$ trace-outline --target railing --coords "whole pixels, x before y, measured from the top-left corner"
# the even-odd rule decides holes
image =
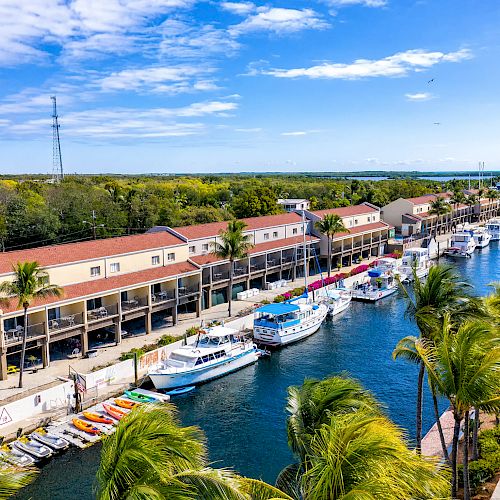
[[[72,314],[50,320],[48,324],[49,326],[49,331],[52,332],[81,326],[84,322],[84,318],[83,313],[75,313],[77,314]]]
[[[164,302],[175,299],[175,291],[173,290],[167,290],[158,292],[152,294],[152,300],[153,304],[161,303]]]
[[[267,267],[266,266],[265,262],[258,262],[260,263],[252,264],[250,267],[250,271],[253,272],[263,270]]]
[[[8,344],[17,342],[22,341],[24,330],[23,326],[19,326],[14,329],[11,329],[4,332],[5,343]],[[32,325],[29,325],[27,331],[27,339],[31,338],[43,336],[45,335],[44,322]]]
[[[281,265],[281,258],[277,257],[279,258],[269,259],[267,261],[267,267],[270,268],[277,267]]]
[[[88,310],[87,315],[88,322],[99,321],[105,319],[110,316],[118,315],[118,307],[117,303],[112,305],[102,306],[93,310]]]
[[[376,243],[380,241],[380,236],[376,236],[372,237],[372,243]]]
[[[343,251],[352,249],[352,244],[350,243],[344,243],[343,246]]]
[[[248,268],[246,267],[237,267],[235,266],[233,275],[236,277],[241,276],[248,274]]]
[[[293,263],[295,259],[294,258],[293,256],[284,256],[282,259],[282,264],[288,264]]]
[[[229,279],[229,271],[227,270],[213,270],[212,273],[212,281],[214,282],[218,282]]]
[[[147,297],[133,297],[135,298],[124,301],[121,301],[121,304],[122,312],[126,312],[144,307],[148,305],[148,301]]]
[[[178,288],[178,293],[179,297],[182,297],[199,293],[199,287],[187,287],[183,286]]]

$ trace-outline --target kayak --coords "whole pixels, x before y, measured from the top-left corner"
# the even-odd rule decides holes
[[[130,401],[123,399],[115,399],[114,402],[119,406],[123,408],[131,410],[139,405],[139,403],[137,402]]]
[[[140,393],[132,391],[125,391],[125,395],[130,399],[137,402],[144,403],[150,403],[155,402],[158,400],[156,398]]]
[[[101,430],[89,423],[82,420],[78,418],[73,418],[72,421],[73,425],[78,429],[88,433],[96,435],[101,434]]]
[[[109,415],[117,420],[121,420],[127,413],[122,410],[111,405],[103,403],[105,404],[102,405],[107,414]]]
[[[65,439],[55,435],[48,432],[42,428],[38,428],[32,433],[30,437],[36,441],[45,445],[57,451],[66,450],[64,449],[68,448],[70,443]]]
[[[81,413],[83,414],[83,416],[89,420],[94,422],[106,424],[113,424],[113,420],[102,415],[97,413],[85,411]]]
[[[188,393],[192,391],[197,387],[194,386],[188,386],[180,388],[179,388],[166,392],[165,394],[172,396],[180,395]]]

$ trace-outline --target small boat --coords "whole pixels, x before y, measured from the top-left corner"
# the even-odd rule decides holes
[[[495,219],[490,219],[486,224],[486,229],[491,236],[491,241],[500,241],[500,218],[493,218]]]
[[[44,459],[50,457],[52,454],[52,450],[47,446],[34,440],[32,440],[25,436],[18,439],[12,443],[12,446],[24,453],[26,453],[38,460]]]
[[[179,389],[174,389],[165,393],[166,394],[172,396],[180,395],[188,393],[192,391],[197,387],[194,386],[185,386],[187,387],[177,388]]]
[[[450,247],[445,250],[443,254],[453,257],[458,257],[465,258],[470,257],[474,251],[476,247],[476,242],[474,238],[470,232],[465,230],[461,232],[457,232],[452,235]]]
[[[90,434],[96,435],[101,434],[101,430],[89,423],[84,421],[84,420],[77,418],[73,418],[72,421],[73,425],[78,429]]]
[[[55,435],[48,432],[42,428],[38,428],[32,433],[30,437],[42,444],[46,445],[56,451],[60,451],[64,450],[68,448],[70,443],[66,440],[60,437]]]
[[[362,283],[355,283],[353,287],[352,299],[367,302],[374,302],[384,298],[397,292],[398,290],[398,281],[395,275],[392,271],[383,271],[376,267],[369,270],[368,273],[369,281]],[[402,280],[404,275],[399,275]]]
[[[108,424],[113,424],[114,422],[113,420],[101,414],[93,412],[85,411],[81,412],[85,418],[91,421],[99,423]]]
[[[126,392],[125,390],[125,395],[130,399],[136,402],[143,403],[151,403],[159,401],[155,398],[151,396],[136,392],[127,390]]]
[[[121,419],[128,414],[124,411],[109,404],[103,403],[103,408],[106,412],[109,415],[117,420],[121,420]]]
[[[114,400],[115,404],[117,404],[119,407],[131,410],[139,405],[141,403],[131,401],[124,399],[119,398]]]
[[[428,248],[414,247],[404,250],[402,259],[402,263],[399,269],[405,275],[408,281],[413,281],[413,271],[415,268],[416,275],[418,279],[424,278],[429,272],[431,264]]]
[[[491,238],[492,240],[492,235],[486,229],[482,227],[478,227],[472,231],[472,234],[476,243],[478,249],[479,248],[484,248],[489,245]]]
[[[31,466],[35,464],[35,460],[32,456],[28,454],[23,452],[9,444],[5,444],[0,447],[0,457],[9,463],[16,466],[25,467]]]
[[[348,308],[351,302],[352,298],[352,291],[345,288],[340,288],[336,289],[326,289],[323,301],[327,304],[328,308],[328,316],[332,317],[342,312]]]

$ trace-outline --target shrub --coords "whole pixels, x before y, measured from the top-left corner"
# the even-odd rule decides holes
[[[179,339],[180,338],[169,335],[163,335],[158,341],[157,345],[160,347],[168,345],[179,340]]]
[[[146,351],[142,348],[132,348],[130,351],[122,353],[120,357],[119,358],[120,361],[123,361],[134,358],[134,353],[137,353],[137,356],[140,357],[145,354]]]
[[[304,292],[304,287],[299,287],[292,290],[292,295],[296,297],[302,295]]]
[[[274,297],[273,302],[275,303],[279,303],[284,302],[285,299],[283,295],[278,295]]]
[[[188,336],[190,336],[198,334],[199,330],[200,329],[194,326],[189,328],[188,328],[185,333]]]
[[[272,303],[269,300],[265,299],[264,299],[260,302],[260,304],[265,305]]]

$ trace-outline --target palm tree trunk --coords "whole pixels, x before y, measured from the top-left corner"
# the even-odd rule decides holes
[[[21,352],[20,365],[19,380],[18,387],[21,388],[23,387],[23,378],[24,364],[26,347],[28,328],[28,310],[27,306],[24,306],[24,326],[23,331],[22,348]]]
[[[470,500],[469,470],[468,460],[469,442],[469,411],[466,410],[464,420],[464,432],[463,455],[463,472],[464,494],[464,500]]]
[[[328,238],[328,278],[330,278],[331,274],[331,250],[332,241],[330,235]]]
[[[478,436],[480,421],[480,414],[479,409],[475,408],[475,414],[473,431],[472,452],[472,460],[476,460],[479,458],[478,441]]]
[[[232,309],[232,301],[233,281],[233,273],[234,261],[230,261],[230,272],[229,281],[228,302],[228,313],[229,317],[231,317]]]
[[[419,372],[418,379],[417,398],[416,419],[416,448],[417,454],[421,455],[422,429],[422,423],[423,401],[423,382],[424,378],[425,368],[424,363],[420,362]]]
[[[455,419],[454,428],[452,450],[451,465],[452,469],[451,488],[451,496],[454,500],[457,496],[457,484],[458,480],[457,473],[457,460],[458,444],[460,429],[461,418],[454,411],[454,421]]]
[[[440,440],[442,448],[443,456],[447,463],[449,463],[449,457],[442,427],[440,419],[440,414],[435,390],[434,385],[431,385],[431,390],[433,401],[434,412]]]

